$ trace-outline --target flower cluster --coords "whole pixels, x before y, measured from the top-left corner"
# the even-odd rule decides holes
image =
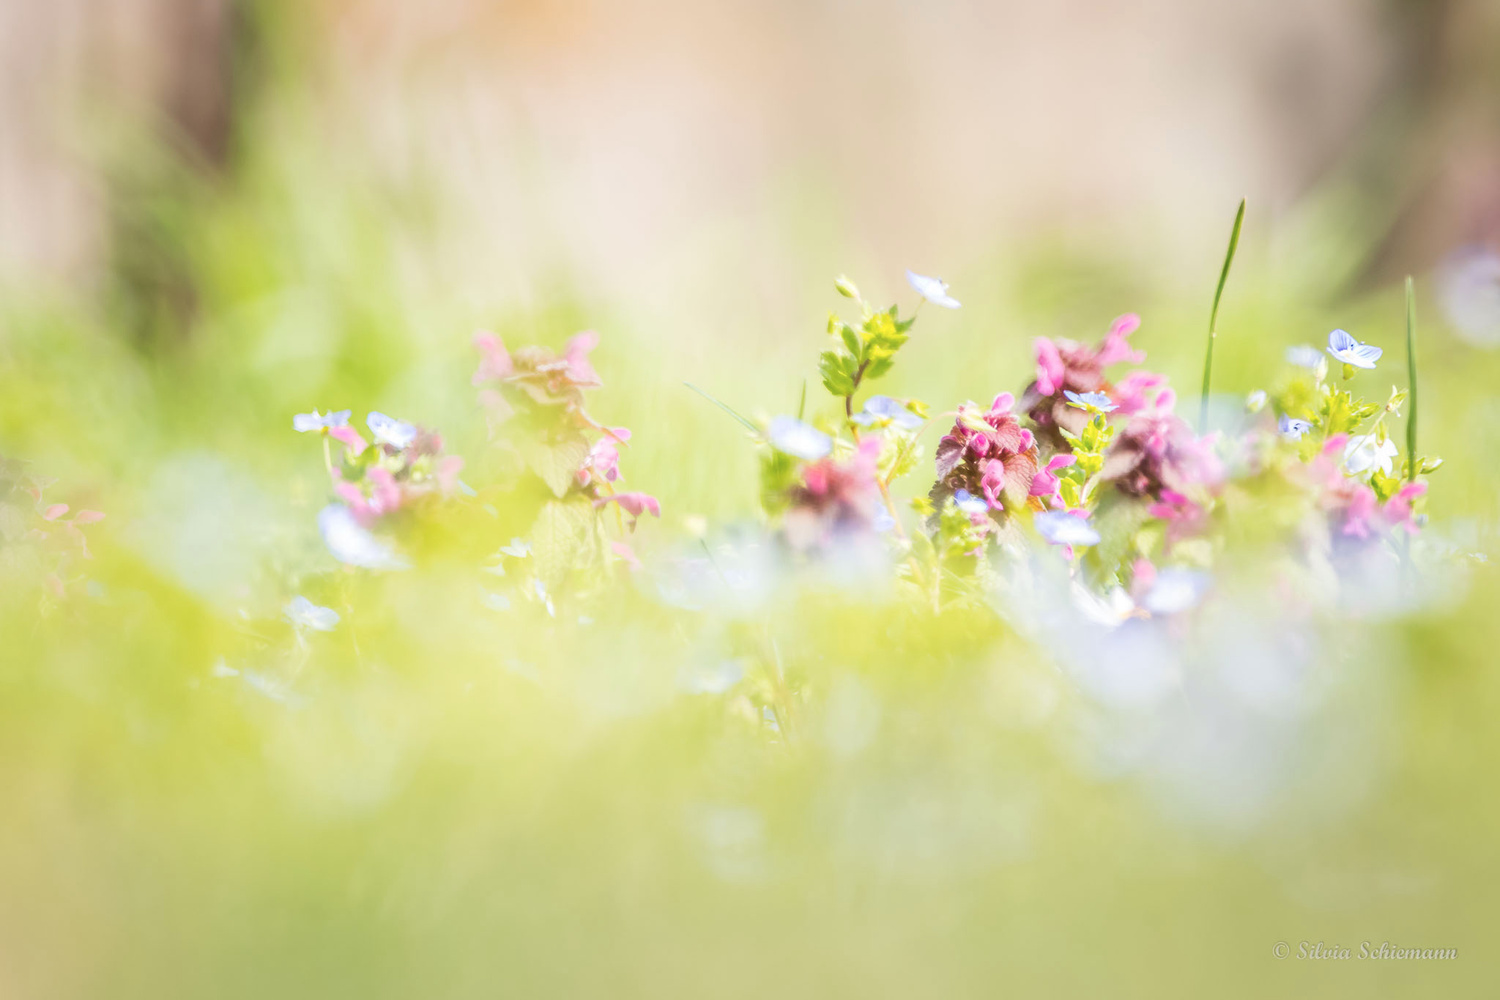
[[[1061,431],[1077,434],[1086,422],[1086,417],[1072,402],[1070,394],[1078,395],[1108,392],[1111,388],[1105,377],[1105,369],[1122,362],[1140,363],[1146,355],[1131,348],[1128,338],[1140,327],[1140,318],[1132,313],[1120,317],[1112,323],[1103,341],[1093,348],[1075,341],[1038,338],[1035,342],[1036,378],[1023,392],[1020,409],[1029,417],[1038,435],[1054,447],[1066,448]]]
[[[514,450],[560,500],[580,495],[598,509],[613,503],[629,520],[630,532],[643,514],[661,517],[661,503],[648,493],[617,489],[623,478],[619,466],[619,449],[631,442],[628,427],[608,427],[591,417],[583,404],[583,392],[603,386],[587,356],[598,344],[598,334],[587,331],[569,339],[560,356],[535,345],[510,354],[496,334],[481,331],[473,336],[480,360],[471,382],[479,386],[478,401],[489,419],[491,436]],[[616,551],[629,560],[635,557],[623,543],[615,543]],[[506,439],[504,425],[516,423],[517,439]]]
[[[458,477],[464,465],[462,457],[444,454],[442,437],[437,433],[373,410],[365,419],[374,443],[367,442],[349,423],[350,410],[320,414],[316,410],[293,417],[293,429],[303,433],[313,433],[323,437],[325,464],[337,502],[326,506],[319,516],[319,526],[331,554],[346,564],[371,568],[398,568],[405,564],[392,548],[372,533],[384,520],[433,500],[453,495],[462,485]],[[337,463],[334,459],[329,441],[341,444]]]

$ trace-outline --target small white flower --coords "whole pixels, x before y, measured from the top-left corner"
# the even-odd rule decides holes
[[[948,284],[937,278],[920,275],[910,270],[906,270],[906,276],[909,283],[925,300],[942,307],[953,309],[960,308],[961,303],[947,294]]]
[[[1101,392],[1078,393],[1071,390],[1065,390],[1064,394],[1069,401],[1069,405],[1082,409],[1096,411],[1102,413],[1107,413],[1117,409],[1117,405],[1113,403],[1109,396]]]
[[[335,411],[320,415],[316,409],[310,413],[294,415],[293,422],[294,430],[303,433],[347,425],[351,414],[351,410]]]
[[[1377,441],[1375,435],[1363,435],[1350,438],[1346,445],[1344,456],[1345,466],[1351,474],[1360,475],[1378,466],[1385,475],[1390,475],[1393,467],[1393,460],[1398,452],[1395,442],[1388,438],[1383,441]]]
[[[1135,604],[1126,591],[1117,585],[1102,594],[1096,594],[1075,580],[1069,589],[1074,607],[1089,621],[1109,627],[1114,627],[1123,623],[1135,611]]]
[[[372,569],[405,569],[408,565],[405,560],[358,523],[348,508],[340,504],[329,504],[318,514],[318,525],[326,546],[335,558],[349,565]]]
[[[400,450],[410,445],[417,435],[417,428],[411,424],[388,416],[379,412],[371,412],[367,418],[367,425],[377,441]]]
[[[782,452],[807,461],[815,461],[828,455],[832,448],[832,440],[828,435],[797,419],[783,416],[774,418],[769,426],[768,437],[773,447]]]
[[[1250,413],[1258,413],[1265,407],[1267,400],[1267,395],[1265,391],[1261,389],[1253,390],[1247,397],[1246,402],[1246,410]]]
[[[1199,603],[1211,583],[1211,577],[1203,572],[1183,569],[1169,568],[1159,572],[1154,582],[1142,601],[1142,606],[1154,615],[1169,615],[1190,609]]]
[[[1317,348],[1309,345],[1287,347],[1285,354],[1286,361],[1291,364],[1312,371],[1317,371],[1319,367],[1325,363],[1323,355]]]
[[[498,551],[502,554],[516,558],[523,558],[530,555],[531,550],[528,542],[520,537],[513,537],[508,545],[500,548]]]
[[[1341,329],[1335,329],[1329,336],[1328,353],[1345,364],[1364,369],[1374,369],[1383,352],[1381,348],[1357,341],[1353,336]]]
[[[862,426],[869,426],[877,423],[883,426],[889,424],[903,430],[911,430],[920,427],[924,421],[894,398],[883,395],[876,395],[867,400],[860,413],[854,415],[851,419]]]
[[[340,615],[333,609],[316,605],[304,596],[297,595],[284,608],[284,618],[299,629],[309,629],[319,631],[332,631],[340,620]]]
[[[1038,531],[1051,544],[1071,546],[1085,546],[1098,544],[1101,539],[1097,531],[1084,519],[1063,511],[1048,511],[1035,514],[1033,520]]]
[[[1281,435],[1289,440],[1298,440],[1312,429],[1311,423],[1305,420],[1291,417],[1283,414],[1279,419],[1278,426]]]

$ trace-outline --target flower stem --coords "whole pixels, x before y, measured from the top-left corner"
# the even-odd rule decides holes
[[[329,437],[326,432],[322,436],[322,441],[325,463],[325,467],[331,479],[335,477],[331,456],[331,448],[329,442]]]
[[[1246,200],[1242,197],[1233,226],[1227,251],[1212,306],[1201,393],[1199,430],[1200,434],[1205,432],[1208,414],[1208,401],[1210,392],[1213,354],[1217,331],[1217,317],[1222,296],[1236,251],[1240,236],[1246,208]]]

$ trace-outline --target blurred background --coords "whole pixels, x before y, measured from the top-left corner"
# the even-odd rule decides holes
[[[322,408],[377,409],[444,430],[457,454],[481,450],[484,428],[468,386],[473,330],[494,329],[513,347],[599,330],[597,417],[635,429],[625,474],[663,499],[664,519],[642,527],[641,551],[668,548],[690,514],[721,523],[756,513],[756,458],[737,425],[681,385],[689,380],[748,414],[790,413],[814,370],[836,274],[848,273],[874,301],[914,302],[903,269],[944,276],[964,309],[923,318],[883,391],[926,399],[938,412],[1027,383],[1035,335],[1097,340],[1118,313],[1143,315],[1136,343],[1192,403],[1211,298],[1238,199],[1251,206],[1220,323],[1215,386],[1229,396],[1269,384],[1289,344],[1322,344],[1335,325],[1387,350],[1368,395],[1404,382],[1402,278],[1416,275],[1423,364],[1422,451],[1448,459],[1431,495],[1434,523],[1461,549],[1486,552],[1500,496],[1500,4],[1490,0],[924,0],[0,0],[0,452],[60,481],[57,499],[106,511],[99,548],[124,561],[112,634],[66,636],[16,616],[0,767],[15,821],[0,850],[0,996],[991,995],[1005,985],[1063,995],[1487,995],[1500,876],[1495,864],[1493,584],[1484,574],[1373,653],[1372,699],[1339,703],[1372,754],[1332,772],[1329,816],[1213,832],[1093,784],[1025,740],[981,761],[910,713],[979,710],[965,687],[874,681],[899,740],[841,814],[856,825],[895,789],[916,789],[887,842],[832,852],[794,817],[846,768],[723,750],[700,717],[610,734],[508,692],[498,716],[460,705],[499,630],[412,653],[435,673],[352,685],[338,720],[310,730],[226,705],[191,709],[181,678],[206,678],[215,645],[256,598],[243,584],[288,539],[309,541],[324,487],[320,459],[290,432],[291,414]],[[1462,949],[1459,964],[1333,968],[1274,962],[1275,940],[1401,941]],[[761,805],[691,805],[732,785]],[[948,671],[962,650],[911,640]]]
[[[1436,355],[1500,341],[1496,247],[1500,245],[1500,7],[1485,0],[1352,0],[1107,3],[598,2],[276,3],[221,0],[62,0],[0,9],[0,267],[10,356],[41,320],[89,325],[127,361],[207,399],[304,410],[356,388],[431,406],[451,396],[420,373],[460,356],[472,328],[492,325],[508,338],[558,340],[574,327],[598,327],[622,377],[651,385],[621,416],[664,428],[717,419],[677,386],[692,379],[741,408],[788,409],[815,357],[831,276],[847,271],[877,299],[909,297],[904,268],[944,275],[971,309],[913,350],[899,388],[944,406],[1025,381],[1025,346],[1035,334],[1093,337],[1118,312],[1141,311],[1154,364],[1192,386],[1203,319],[1236,202],[1249,197],[1248,232],[1226,313],[1227,390],[1241,391],[1279,359],[1283,342],[1319,342],[1334,324],[1388,347],[1400,337],[1400,308],[1381,298],[1409,272],[1423,280],[1425,321],[1461,318],[1459,339],[1429,341]],[[748,489],[698,496],[677,462],[642,459],[675,505],[744,514]],[[723,448],[699,447],[707,481],[749,482]],[[198,371],[221,348],[239,361]]]

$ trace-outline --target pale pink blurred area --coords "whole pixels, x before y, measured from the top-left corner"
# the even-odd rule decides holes
[[[384,183],[435,190],[446,212],[434,259],[456,291],[481,283],[525,299],[557,276],[601,294],[699,316],[718,309],[731,271],[740,295],[801,306],[792,277],[857,266],[894,278],[906,265],[946,275],[1038,235],[1079,226],[1125,234],[1167,265],[1214,254],[1239,197],[1274,215],[1331,175],[1373,159],[1382,167],[1360,176],[1396,199],[1421,188],[1423,170],[1443,170],[1440,149],[1417,158],[1406,144],[1446,126],[1433,108],[1495,109],[1482,75],[1495,33],[1484,0],[1409,5],[1379,0],[1181,0],[1020,2],[845,0],[588,0],[319,2],[284,5],[280,23],[295,23],[303,65],[296,91],[276,89],[267,115],[302,119],[341,169],[367,171]],[[244,113],[229,72],[245,20],[227,0],[10,0],[0,6],[0,265],[12,272],[83,277],[100,266],[108,216],[89,139],[107,107],[157,122],[212,168],[233,166],[230,138]],[[1494,125],[1460,129],[1465,167],[1483,198],[1493,195]],[[1424,257],[1440,256],[1453,224],[1439,220]]]

